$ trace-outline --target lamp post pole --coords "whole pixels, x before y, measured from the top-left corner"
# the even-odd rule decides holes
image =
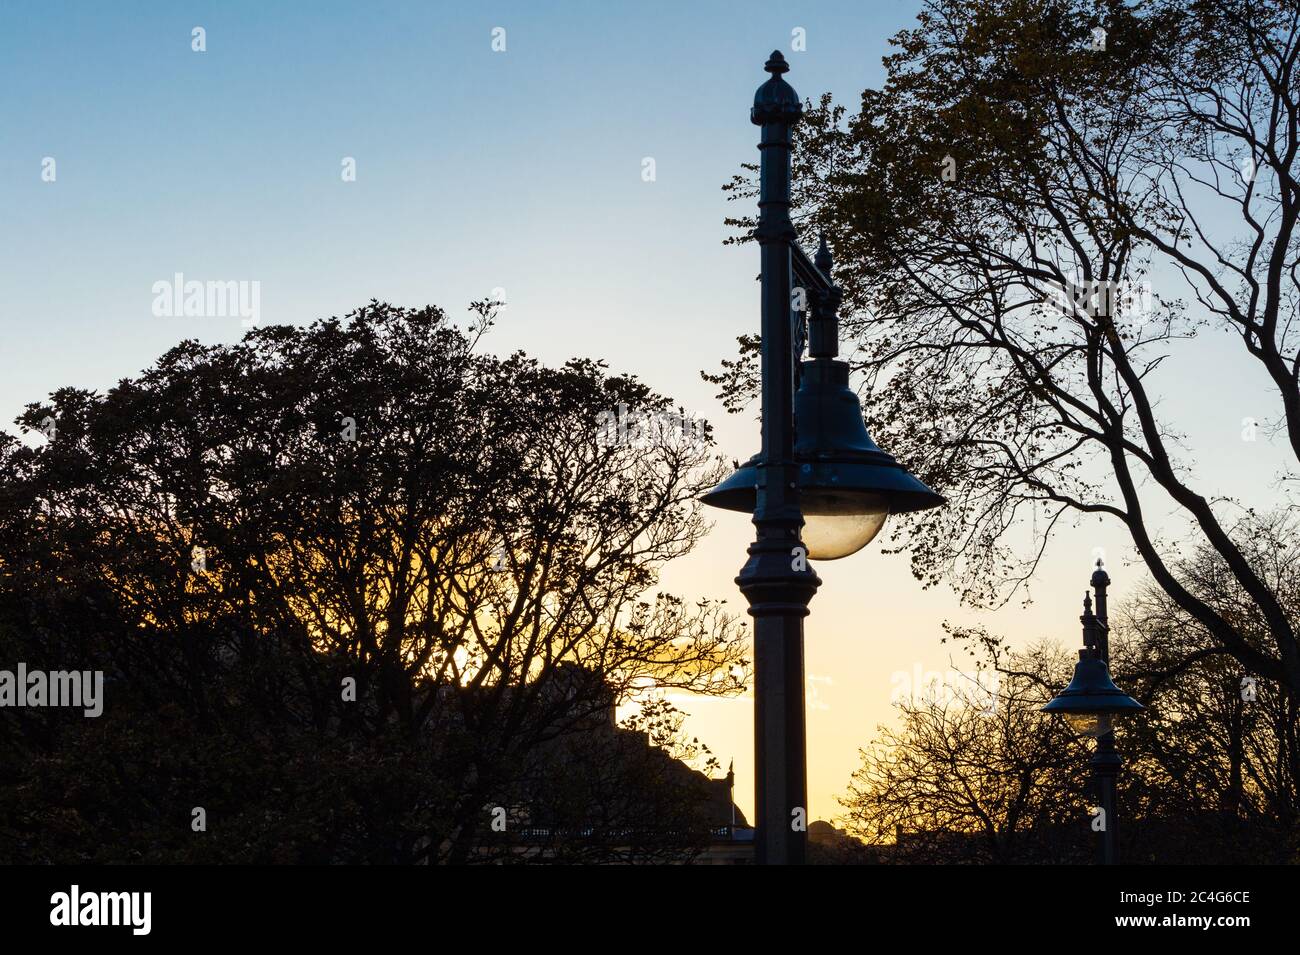
[[[1079,651],[1079,659],[1069,685],[1043,707],[1041,711],[1062,715],[1076,733],[1096,739],[1094,754],[1090,761],[1097,798],[1102,814],[1093,820],[1094,831],[1099,831],[1096,857],[1099,864],[1112,865],[1118,862],[1116,778],[1121,768],[1121,758],[1114,744],[1114,718],[1142,711],[1144,707],[1117,687],[1110,678],[1108,664],[1107,588],[1111,581],[1099,562],[1091,580],[1097,599],[1097,614],[1093,612],[1091,595],[1085,593],[1082,622],[1084,648]]]
[[[1098,736],[1091,762],[1100,808],[1103,812],[1103,825],[1098,846],[1098,864],[1113,865],[1118,863],[1117,834],[1118,827],[1117,804],[1117,777],[1122,765],[1122,759],[1115,745],[1115,735],[1112,727]],[[1109,671],[1109,654],[1107,608],[1107,588],[1111,582],[1099,559],[1090,581],[1094,589],[1096,608],[1094,632],[1095,651]]]
[[[790,216],[792,127],[803,114],[797,94],[781,77],[789,68],[781,52],[775,51],[764,66],[771,76],[757,91],[750,121],[761,127],[759,222],[754,234],[761,248],[761,369],[762,437],[753,520],[757,536],[748,549],[748,559],[736,579],[754,620],[755,734],[755,861],[759,864],[804,864],[807,822],[803,642],[803,619],[820,580],[808,564],[799,537],[804,520],[799,505],[794,454],[794,362],[792,318],[792,248],[796,235]]]

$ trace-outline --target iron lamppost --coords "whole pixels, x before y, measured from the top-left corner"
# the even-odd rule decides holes
[[[1097,611],[1094,615],[1089,595],[1085,594],[1082,622],[1084,644],[1070,684],[1042,708],[1043,712],[1061,714],[1078,735],[1096,738],[1096,748],[1090,763],[1102,813],[1098,857],[1099,864],[1116,864],[1118,860],[1117,841],[1117,777],[1123,762],[1115,746],[1114,718],[1143,710],[1142,705],[1119,689],[1112,681],[1108,671],[1107,589],[1110,580],[1099,559],[1091,581],[1096,594]]]
[[[756,455],[700,500],[712,506],[752,513],[757,535],[736,581],[754,617],[756,822],[756,862],[760,864],[803,864],[806,851],[806,739],[804,706],[803,619],[821,581],[805,559],[838,559],[860,550],[880,531],[888,514],[935,507],[944,501],[870,440],[858,400],[848,386],[849,365],[837,359],[839,289],[830,279],[832,260],[823,238],[814,260],[800,249],[790,216],[792,127],[803,115],[799,97],[781,76],[790,69],[780,51],[774,51],[764,67],[771,76],[756,92],[750,121],[761,127],[759,220],[754,235],[761,249],[761,447]],[[809,296],[812,313],[808,323],[808,360],[800,361],[803,347],[792,295],[796,277]]]

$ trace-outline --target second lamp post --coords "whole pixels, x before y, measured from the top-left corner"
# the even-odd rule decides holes
[[[1118,860],[1117,778],[1122,762],[1115,744],[1113,718],[1143,710],[1143,706],[1114,685],[1108,672],[1109,654],[1107,607],[1107,590],[1110,580],[1099,559],[1091,580],[1096,596],[1096,614],[1088,595],[1084,599],[1084,612],[1081,618],[1084,644],[1070,684],[1042,708],[1044,712],[1061,714],[1076,734],[1096,739],[1095,753],[1090,762],[1098,799],[1100,814],[1094,817],[1099,833],[1097,859],[1100,864],[1116,864]]]

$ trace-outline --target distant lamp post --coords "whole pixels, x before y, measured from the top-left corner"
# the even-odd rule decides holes
[[[781,76],[790,68],[778,50],[764,64],[771,77],[757,90],[750,120],[761,127],[759,222],[754,234],[761,251],[761,361],[762,437],[760,452],[700,500],[709,505],[752,513],[757,536],[736,582],[749,603],[755,636],[756,861],[760,864],[801,864],[805,859],[807,819],[803,649],[803,618],[821,581],[805,559],[836,559],[858,551],[877,535],[889,514],[934,507],[944,502],[868,437],[857,397],[848,387],[849,365],[837,360],[840,289],[831,282],[831,256],[823,240],[814,260],[800,249],[790,216],[792,127],[803,115],[799,97]],[[795,308],[796,279],[812,309],[807,332],[809,360],[801,362],[803,329]]]
[[[1115,746],[1114,723],[1116,718],[1142,710],[1143,706],[1126,694],[1113,683],[1108,670],[1108,627],[1106,619],[1106,589],[1110,581],[1099,560],[1091,581],[1097,593],[1098,614],[1094,615],[1090,597],[1085,595],[1082,617],[1084,648],[1080,650],[1073,677],[1068,686],[1042,708],[1043,712],[1061,714],[1075,734],[1096,739],[1096,748],[1091,763],[1101,811],[1098,861],[1102,864],[1116,864],[1118,860],[1117,845],[1118,831],[1116,783],[1122,760]]]

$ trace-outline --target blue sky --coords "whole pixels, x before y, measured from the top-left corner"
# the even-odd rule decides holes
[[[439,304],[452,313],[502,287],[508,304],[486,346],[502,353],[521,348],[552,364],[576,355],[604,358],[617,371],[634,373],[719,425],[723,453],[744,459],[758,443],[752,417],[726,418],[697,372],[733,355],[736,335],[758,330],[755,250],[722,246],[730,205],[719,187],[758,151],[747,113],[769,52],[780,47],[791,62],[790,82],[806,98],[830,90],[852,107],[862,89],[880,82],[888,37],[912,22],[914,2],[750,2],[741,3],[367,3],[75,4],[6,2],[0,10],[0,413],[6,428],[23,405],[62,385],[102,388],[138,371],[182,338],[233,342],[243,332],[236,318],[160,318],[152,314],[153,284],[182,272],[188,279],[260,281],[262,322],[300,323],[350,310],[373,297],[407,305]],[[950,652],[938,644],[943,619],[972,622],[949,593],[919,590],[902,559],[870,551],[818,569],[825,582],[808,623],[808,672],[820,679],[820,705],[809,711],[812,815],[827,818],[876,722],[889,718],[890,673],[947,667]],[[1239,421],[1273,413],[1266,394],[1247,389],[1216,337],[1190,346],[1167,391],[1216,492],[1249,493],[1270,475],[1268,443],[1242,444]],[[1119,596],[1138,575],[1119,568],[1125,545],[1115,528],[1089,527],[1067,537],[1045,565],[1037,603],[984,621],[1020,640],[1049,634],[1075,645],[1080,599],[1095,546],[1108,549]],[[688,596],[726,597],[740,610],[733,580],[752,530],[743,516],[724,514],[700,551],[668,570],[664,584]],[[743,807],[751,784],[750,701],[689,703],[696,730],[724,761],[734,754]],[[207,52],[191,51],[191,29],[205,28]],[[356,182],[341,181],[342,158],[356,159]],[[45,156],[57,161],[57,181],[40,179]],[[806,53],[790,49],[795,28],[806,31]],[[495,27],[505,28],[506,51],[491,49]],[[645,158],[655,160],[655,181],[641,177]]]
[[[6,128],[0,170],[6,286],[0,313],[8,353],[0,382],[0,412],[8,422],[21,405],[58,384],[106,385],[138,369],[180,337],[230,341],[241,333],[237,320],[156,318],[150,311],[152,283],[180,271],[193,280],[260,280],[264,322],[301,322],[349,309],[373,296],[405,304],[437,303],[454,312],[497,287],[508,292],[498,340],[553,361],[581,352],[621,363],[694,406],[711,397],[682,356],[705,355],[710,368],[754,322],[746,300],[756,263],[721,245],[728,208],[719,186],[756,151],[747,109],[767,54],[778,45],[791,57],[795,87],[809,96],[827,88],[858,90],[878,78],[886,38],[906,22],[911,3],[262,4],[132,5],[128,16],[108,4],[7,4],[0,16],[0,77]],[[57,162],[57,182],[41,182],[40,163],[47,155]],[[794,28],[806,30],[808,53],[789,52]],[[340,181],[341,159],[356,158],[356,182]],[[207,52],[191,51],[192,27],[206,29]],[[491,50],[493,27],[506,29],[506,52]],[[655,181],[641,179],[644,158],[655,159]]]

